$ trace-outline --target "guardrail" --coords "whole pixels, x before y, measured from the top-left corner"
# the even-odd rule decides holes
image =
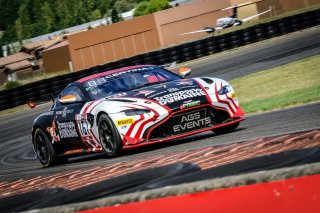
[[[152,64],[159,65],[175,61],[179,63],[187,61],[220,52],[226,50],[242,46],[267,39],[307,28],[320,24],[320,9],[316,9],[311,11],[279,19],[269,22],[255,25],[251,27],[216,36],[214,36],[199,40],[167,48],[138,55],[113,62],[97,66],[80,71],[47,79],[17,87],[12,89],[0,91],[0,110],[8,109],[14,107],[24,104],[29,100],[39,101],[42,96],[50,94],[57,95],[70,83],[75,81],[83,77],[93,74],[122,67],[143,64]]]

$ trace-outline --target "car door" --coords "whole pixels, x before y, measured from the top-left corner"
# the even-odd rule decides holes
[[[58,133],[60,142],[63,143],[67,150],[71,150],[89,148],[82,142],[78,123],[77,125],[76,117],[80,112],[86,101],[86,99],[79,87],[75,85],[71,85],[64,90],[58,97],[58,103],[55,109],[55,120],[56,126]],[[73,100],[67,100],[68,97],[73,97]]]

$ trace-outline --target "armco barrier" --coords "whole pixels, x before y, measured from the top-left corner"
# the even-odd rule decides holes
[[[88,75],[127,66],[142,64],[151,64],[160,65],[175,61],[179,63],[198,58],[219,52],[259,41],[315,26],[320,24],[320,9],[316,9],[308,12],[287,17],[269,22],[268,23],[258,24],[248,28],[235,31],[221,35],[209,37],[204,39],[182,44],[172,47],[142,54],[127,58],[117,61],[97,66],[80,71],[39,81],[11,89],[0,91],[0,110],[8,109],[20,105],[24,104],[29,100],[40,101],[44,95],[52,94],[58,95],[68,84]]]

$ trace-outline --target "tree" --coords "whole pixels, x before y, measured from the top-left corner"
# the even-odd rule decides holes
[[[48,30],[46,26],[47,25],[45,19],[44,21],[44,16],[46,16],[46,14],[43,14],[42,10],[43,6],[43,1],[41,0],[31,0],[28,5],[28,9],[30,16],[31,23],[33,23],[33,33],[32,37],[36,35],[40,35],[45,34],[51,29]]]
[[[100,11],[103,16],[105,16],[109,13],[108,12],[111,7],[110,4],[111,6],[112,1],[115,1],[113,0],[96,0],[96,3],[97,7]]]
[[[21,38],[24,39],[31,38],[33,34],[33,26],[30,17],[27,4],[28,2],[26,4],[22,4],[19,9],[18,13],[19,17],[16,23],[16,24],[21,25],[17,27],[21,27]]]
[[[166,9],[168,9],[170,6],[167,0],[150,0],[147,10],[147,14],[159,11]]]
[[[116,9],[117,8],[113,8],[111,12],[111,17],[112,23],[116,23],[123,20],[124,19],[120,16],[122,15],[119,15]]]
[[[15,27],[16,35],[17,39],[21,41],[23,38],[23,28],[20,18],[18,18],[15,22]]]
[[[135,6],[142,0],[117,0],[114,5],[114,9],[115,7],[119,13],[121,13],[129,11],[135,8]]]
[[[144,1],[147,3],[142,3],[142,8],[136,12],[138,15],[142,15],[160,10],[166,7],[161,4],[167,5],[168,0],[85,0],[81,1],[77,0],[0,0],[0,31],[3,31],[2,43],[6,44],[14,42],[18,40],[24,40],[33,37],[49,33],[54,31],[61,30],[105,17],[111,17],[113,24],[124,19],[119,14],[130,10],[139,3]],[[147,10],[147,5],[150,8]]]
[[[7,30],[10,25],[15,22],[18,17],[18,11],[21,4],[25,2],[26,1],[20,0],[0,0],[0,30]]]
[[[6,45],[5,44],[3,40],[3,34],[2,36],[0,32],[0,57],[3,57],[4,55],[2,46]]]
[[[55,4],[56,4],[55,10],[56,18],[57,29],[64,29],[70,27],[70,23],[72,23],[72,17],[70,12],[70,8],[68,8],[67,1],[63,0],[57,0]]]
[[[134,16],[135,17],[148,14],[166,9],[170,8],[170,6],[168,2],[168,0],[152,0],[148,1],[144,1],[139,3],[136,7],[134,11],[133,17]]]
[[[149,3],[150,2],[144,1],[142,2],[140,2],[135,8],[133,16],[136,17],[140,16],[145,15],[147,14],[147,10]]]
[[[102,17],[101,13],[99,9],[95,9],[97,10],[94,10],[91,14],[89,18],[91,22],[92,21],[97,20],[102,18]]]
[[[43,20],[45,24],[45,30],[44,28],[45,33],[48,33],[54,30],[55,18],[53,12],[50,7],[50,6],[48,2],[45,2],[42,7],[41,9],[41,13],[43,18]]]
[[[17,40],[16,32],[15,27],[14,25],[9,25],[5,31],[4,31],[2,39],[3,43],[6,44]]]

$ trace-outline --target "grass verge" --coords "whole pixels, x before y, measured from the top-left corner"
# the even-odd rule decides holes
[[[318,66],[320,62],[320,55],[311,57],[281,66],[232,80],[230,82],[233,86],[238,94],[239,100],[244,112],[249,113],[267,111],[275,109],[281,109],[292,105],[303,104],[316,101],[320,101],[320,67]]]
[[[39,71],[34,71],[34,73],[30,76],[23,79],[17,81],[22,85],[24,85],[29,83],[36,82],[41,80],[50,78],[62,75],[68,74],[70,72],[66,70],[48,74],[42,71],[43,70],[37,70]],[[0,85],[0,90],[3,90],[8,89],[4,86],[6,85]]]
[[[27,104],[23,104],[25,105],[21,105],[13,108],[2,110],[0,112],[0,116],[2,116],[13,113],[22,111],[30,109]]]

